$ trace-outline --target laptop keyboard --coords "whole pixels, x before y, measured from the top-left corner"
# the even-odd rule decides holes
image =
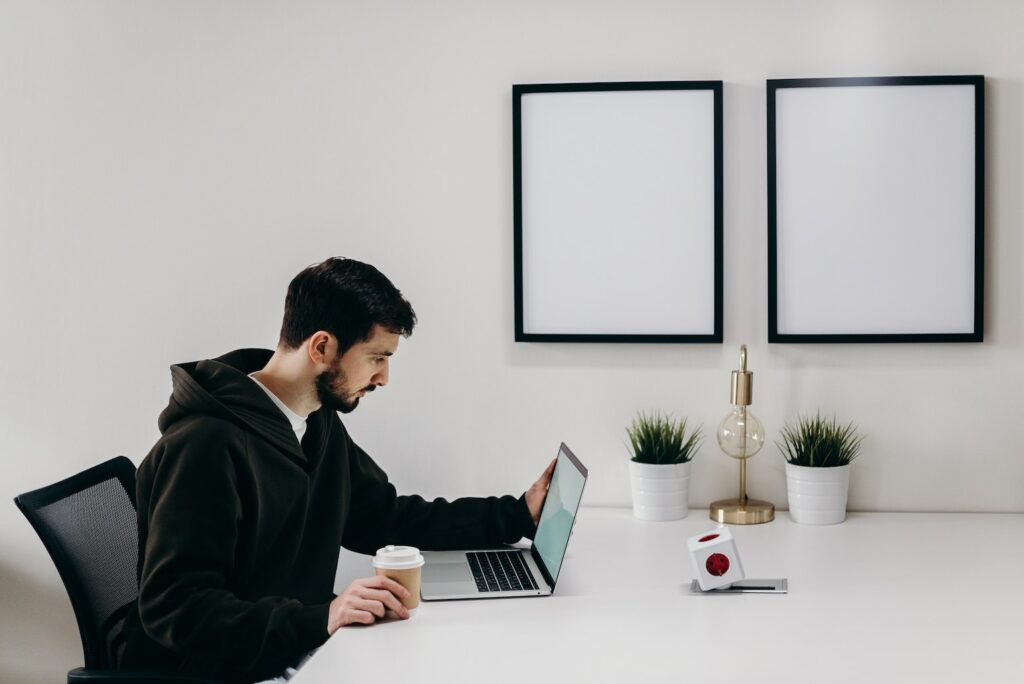
[[[486,551],[484,552],[466,552],[467,559],[479,591],[486,592],[527,590],[539,588],[530,570],[523,561],[521,551]]]

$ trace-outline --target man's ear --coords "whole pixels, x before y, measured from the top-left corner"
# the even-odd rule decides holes
[[[327,359],[332,357],[336,351],[337,347],[337,343],[332,334],[325,331],[316,331],[308,340],[307,347],[310,360],[316,365],[325,365],[328,363]]]

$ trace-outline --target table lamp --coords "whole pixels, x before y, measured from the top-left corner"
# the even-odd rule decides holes
[[[746,369],[747,352],[746,345],[740,345],[740,369],[732,371],[731,394],[732,411],[721,421],[717,429],[718,444],[725,453],[740,460],[739,498],[711,502],[709,512],[710,518],[720,523],[737,524],[758,524],[774,520],[774,505],[768,502],[748,498],[746,494],[746,460],[757,453],[764,444],[764,428],[760,421],[748,408],[752,402],[752,390],[753,374]]]

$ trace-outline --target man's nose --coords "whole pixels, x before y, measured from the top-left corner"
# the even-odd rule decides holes
[[[388,383],[389,375],[389,364],[387,360],[385,360],[383,368],[371,378],[371,383],[380,387],[384,386]]]

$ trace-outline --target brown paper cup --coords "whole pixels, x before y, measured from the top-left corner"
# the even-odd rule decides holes
[[[410,597],[401,601],[412,615],[419,606],[422,568],[424,560],[418,549],[414,547],[389,545],[378,550],[372,563],[376,574],[388,577],[399,583],[410,592]]]

